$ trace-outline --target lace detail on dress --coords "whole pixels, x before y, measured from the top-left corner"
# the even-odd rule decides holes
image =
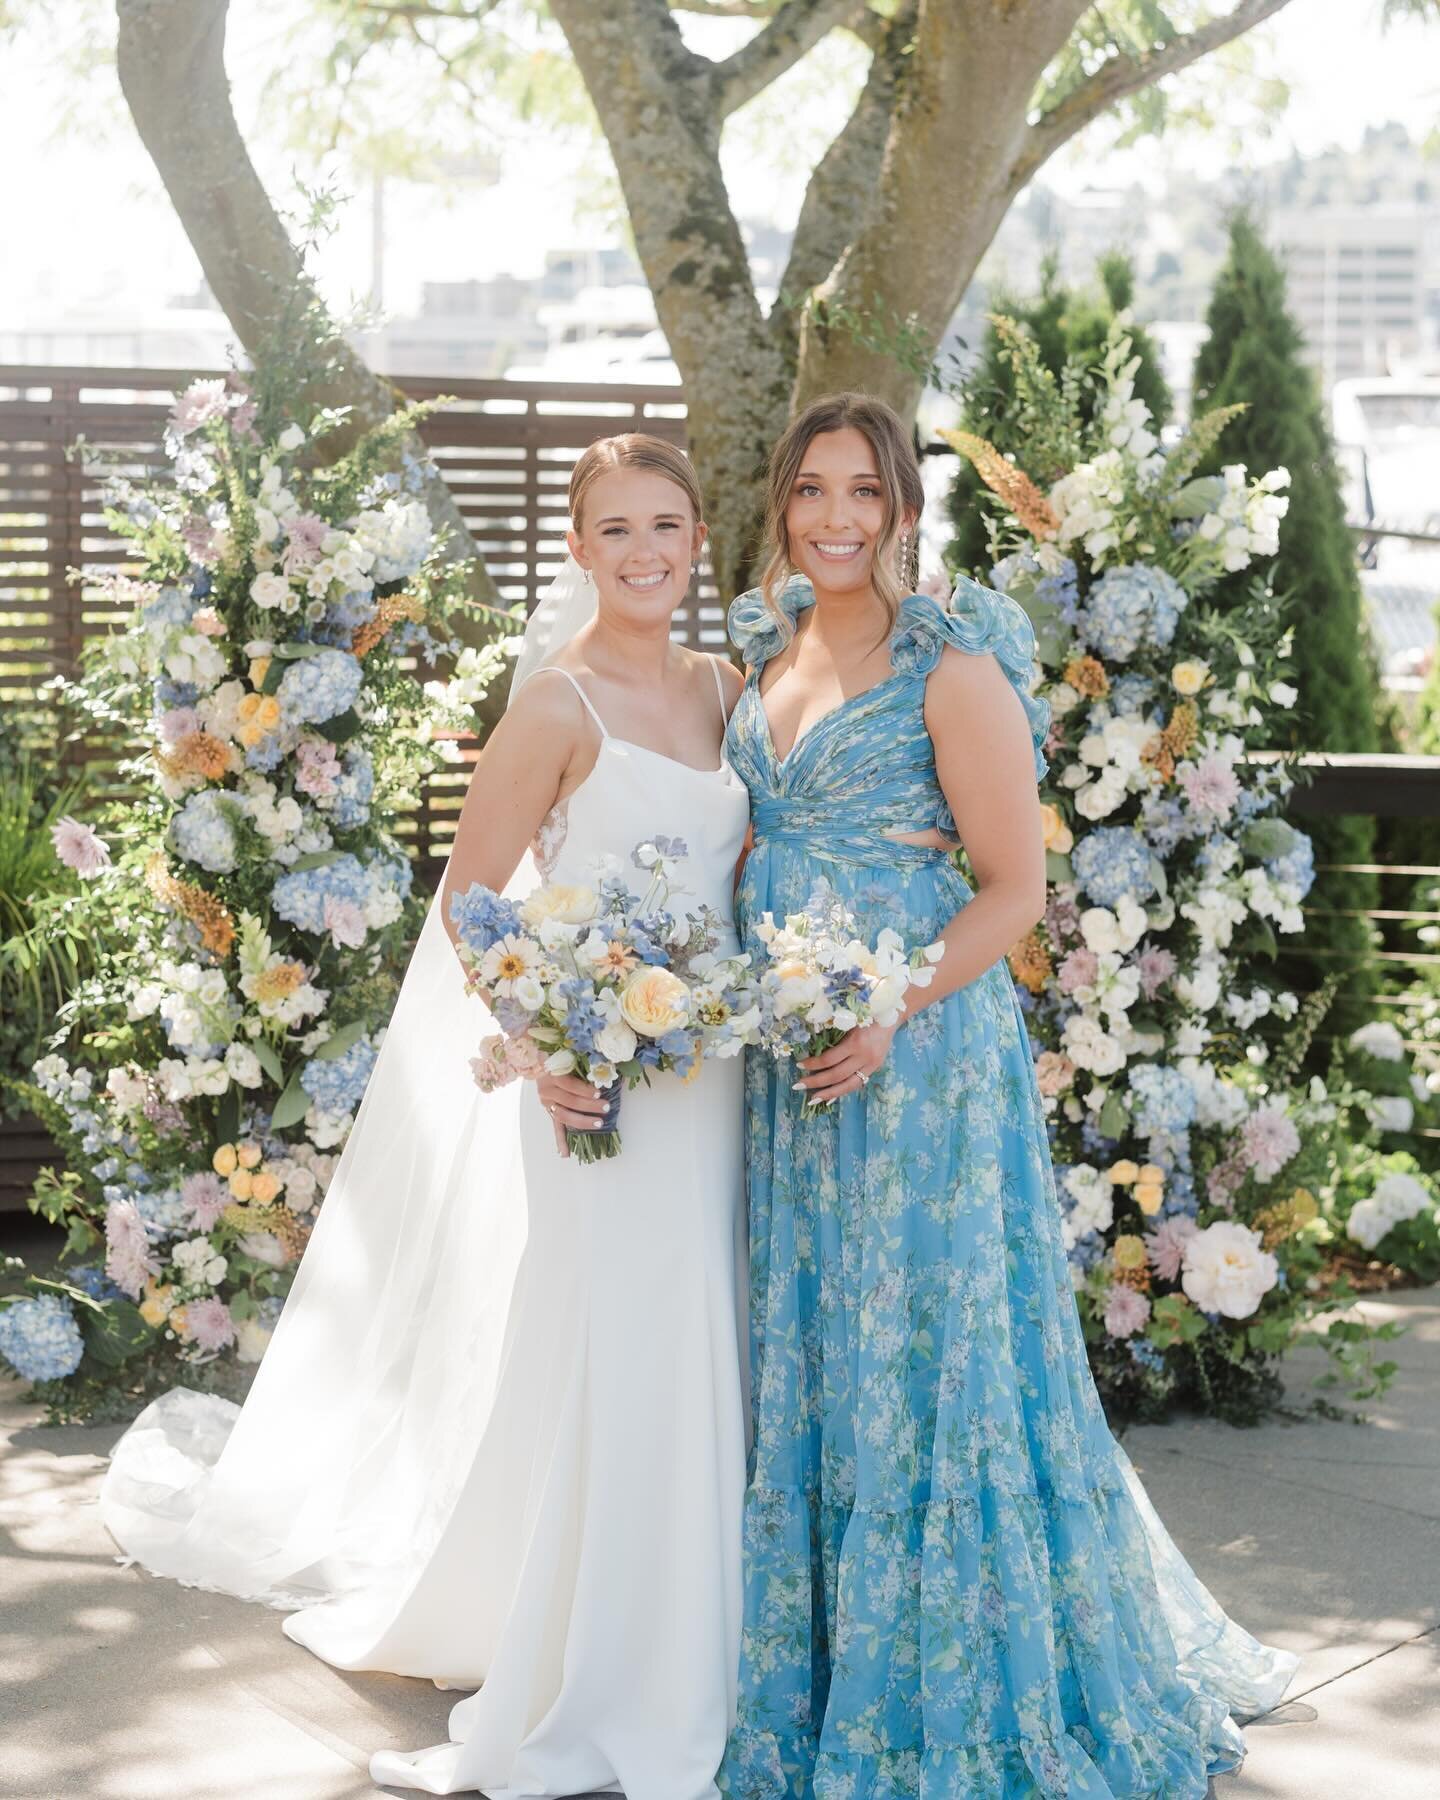
[[[565,842],[568,830],[568,797],[554,804],[539,826],[530,849],[543,882],[549,880]]]

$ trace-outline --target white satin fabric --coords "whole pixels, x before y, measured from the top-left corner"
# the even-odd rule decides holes
[[[151,1403],[117,1445],[101,1491],[102,1517],[121,1548],[157,1574],[289,1609],[284,1632],[336,1666],[429,1677],[446,1686],[479,1688],[451,1710],[449,1743],[372,1759],[374,1781],[443,1795],[478,1790],[495,1800],[538,1800],[608,1789],[634,1800],[708,1800],[734,1712],[741,1608],[740,1520],[745,1477],[742,1097],[740,1061],[708,1062],[690,1084],[668,1075],[623,1097],[621,1157],[590,1166],[561,1158],[530,1082],[480,1095],[466,1065],[487,1025],[482,1002],[468,995],[436,903],[428,916],[375,1070],[274,1337],[243,1409],[181,1387]],[[732,876],[748,820],[748,796],[731,769],[698,770],[603,733],[596,769],[548,822],[540,857],[554,880],[584,880],[592,860],[659,834],[687,840],[680,911],[704,901],[729,920]]]

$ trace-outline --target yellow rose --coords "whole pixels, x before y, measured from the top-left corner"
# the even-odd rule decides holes
[[[1132,1234],[1122,1234],[1116,1238],[1112,1250],[1113,1265],[1119,1270],[1132,1271],[1144,1268],[1146,1263],[1146,1249],[1143,1241],[1139,1236]]]
[[[231,1193],[239,1200],[249,1200],[252,1194],[253,1177],[248,1170],[238,1169],[228,1176],[228,1183]]]
[[[174,1307],[168,1314],[167,1321],[171,1329],[175,1331],[182,1339],[186,1336],[188,1328],[188,1318],[185,1305]]]
[[[237,1157],[239,1165],[242,1169],[253,1170],[258,1166],[262,1159],[263,1153],[262,1147],[258,1144],[253,1142],[245,1142],[237,1145]]]
[[[138,1309],[145,1323],[156,1329],[165,1323],[170,1309],[169,1302],[174,1287],[167,1285],[156,1288],[152,1282],[148,1287],[146,1297],[141,1303]]]
[[[1139,1179],[1140,1171],[1138,1165],[1129,1160],[1121,1160],[1114,1163],[1106,1172],[1109,1180],[1115,1185],[1126,1186],[1132,1185]]]
[[[1178,692],[1187,698],[1197,695],[1206,685],[1210,677],[1210,669],[1206,662],[1197,659],[1179,662],[1172,668],[1172,682]]]
[[[212,1158],[212,1166],[217,1173],[223,1176],[228,1176],[236,1169],[238,1162],[235,1146],[229,1142],[218,1147]]]
[[[258,1203],[267,1205],[275,1199],[280,1192],[281,1184],[277,1177],[267,1171],[258,1171],[251,1177],[250,1198]]]
[[[548,920],[569,924],[583,924],[594,918],[598,910],[598,897],[592,889],[583,885],[554,884],[535,890],[521,905],[521,916],[529,926],[537,927]]]
[[[1163,1203],[1163,1183],[1138,1182],[1134,1190],[1134,1198],[1141,1212],[1149,1217],[1157,1213]]]
[[[621,994],[620,1009],[625,1022],[639,1035],[657,1039],[686,1022],[685,1003],[688,991],[683,981],[669,970],[658,967],[645,967],[631,977]]]
[[[1073,847],[1074,842],[1073,835],[1058,808],[1048,803],[1042,803],[1041,808],[1044,848],[1049,852],[1066,855]]]
[[[264,681],[272,660],[269,655],[252,658],[249,667],[249,680],[256,689],[260,689]]]
[[[258,693],[251,693],[243,696],[236,706],[236,718],[242,723],[248,723],[256,717],[262,702],[262,696]]]
[[[775,965],[774,974],[779,981],[802,979],[812,972],[803,960],[796,958],[789,958]]]
[[[1162,1166],[1148,1163],[1140,1167],[1137,1178],[1139,1182],[1163,1186],[1165,1179],[1165,1172]]]
[[[267,695],[262,698],[257,714],[257,722],[267,732],[275,729],[281,721],[281,706],[279,700],[274,696]]]

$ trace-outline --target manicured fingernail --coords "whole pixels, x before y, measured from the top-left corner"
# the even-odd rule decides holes
[[[792,1090],[807,1091],[807,1086],[806,1081],[802,1079],[797,1081],[792,1084]]]

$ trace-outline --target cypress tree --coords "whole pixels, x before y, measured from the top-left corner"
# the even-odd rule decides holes
[[[1354,550],[1346,524],[1337,465],[1316,377],[1306,359],[1303,336],[1287,308],[1285,275],[1251,218],[1241,212],[1231,223],[1229,253],[1213,292],[1207,316],[1209,334],[1195,365],[1193,412],[1243,401],[1247,409],[1225,429],[1211,467],[1241,461],[1255,474],[1282,465],[1291,472],[1290,503],[1271,580],[1294,629],[1294,678],[1300,697],[1292,714],[1273,708],[1277,748],[1364,753],[1381,749],[1383,707],[1377,662],[1367,625]],[[1361,999],[1370,986],[1361,968],[1369,948],[1369,929],[1364,920],[1339,915],[1379,904],[1375,876],[1320,874],[1312,887],[1304,943],[1284,951],[1286,975],[1297,988],[1343,970],[1342,999],[1331,1025],[1345,1031],[1371,1015]],[[1373,864],[1376,860],[1376,822],[1360,816],[1302,820],[1313,839],[1317,864]],[[1243,597],[1253,578],[1246,572],[1215,589],[1210,603],[1222,607]]]

